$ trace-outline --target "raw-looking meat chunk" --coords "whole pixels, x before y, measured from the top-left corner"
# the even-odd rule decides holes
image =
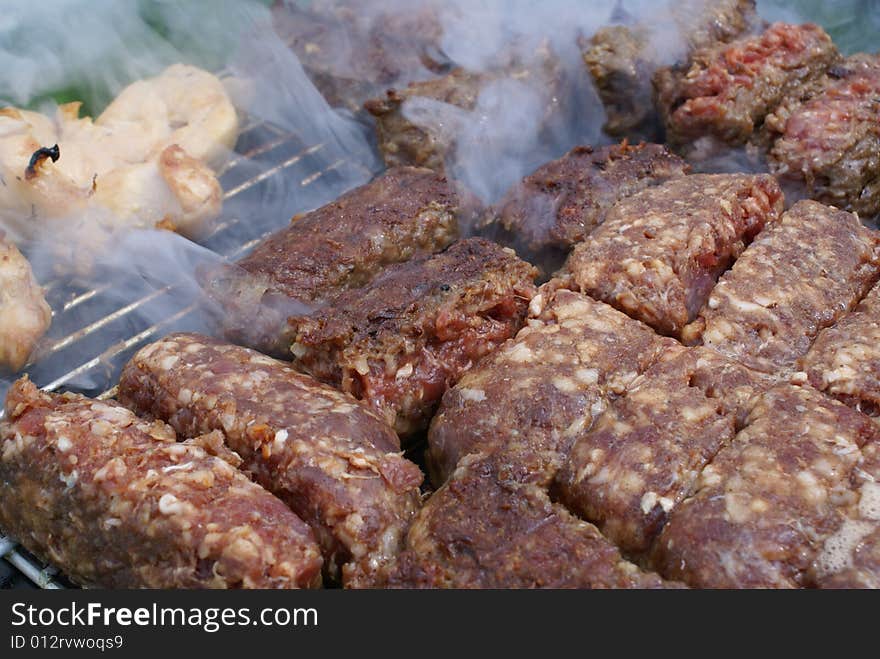
[[[603,301],[648,324],[661,333],[678,337],[687,323],[695,318],[718,278],[734,261],[764,226],[776,222],[782,211],[783,195],[775,179],[768,175],[724,174],[699,174],[672,180],[622,200],[609,211],[603,224],[573,250],[565,268],[575,288]]]
[[[604,535],[627,552],[640,555],[650,549],[653,540],[678,504],[693,493],[701,472],[723,446],[729,444],[748,413],[750,403],[756,395],[773,384],[771,378],[729,361],[706,348],[681,348],[670,350],[631,384],[624,396],[614,401],[590,429],[579,436],[571,449],[569,460],[556,478],[562,500],[569,509],[597,525]]]
[[[137,413],[168,422],[180,436],[192,437],[218,430],[224,434],[226,446],[243,458],[242,469],[283,501],[312,527],[323,551],[327,578],[350,586],[369,585],[396,555],[420,500],[421,470],[401,456],[398,437],[378,416],[356,400],[255,351],[194,334],[174,334],[141,349],[124,368],[119,385],[119,400]]]
[[[490,453],[515,441],[527,441],[534,451],[562,452],[605,408],[609,396],[620,394],[660,353],[674,345],[673,341],[659,337],[646,326],[602,303],[564,289],[555,290],[549,283],[532,299],[530,320],[514,339],[463,376],[446,394],[428,433],[427,465],[432,482],[437,486],[445,482],[462,457],[471,453]]]
[[[855,494],[842,526],[832,535],[826,538],[821,551],[813,563],[812,571],[819,588],[880,588],[880,442],[872,441],[862,448],[862,458],[852,475],[852,486]]]
[[[858,304],[880,275],[880,234],[862,226],[854,215],[811,201],[800,201],[761,233],[729,271],[722,276],[696,320],[682,332],[685,342],[702,341],[704,345],[760,371],[773,374],[792,370],[796,360],[806,353],[819,331],[832,325]]]
[[[202,446],[210,446],[211,441],[177,443],[173,430],[161,422],[146,422],[115,402],[92,400],[76,394],[45,394],[24,378],[12,386],[6,401],[6,418],[0,425],[0,526],[34,554],[52,564],[82,586],[110,588],[280,588],[313,587],[321,585],[321,553],[309,527],[285,505],[223,459],[209,454]]]
[[[758,22],[754,0],[680,0],[669,4],[669,15],[635,22],[601,28],[583,47],[583,58],[606,110],[607,120],[603,128],[608,134],[619,137],[634,137],[653,139],[657,136],[659,121],[652,102],[652,79],[659,66],[677,61],[686,61],[691,51],[731,40],[752,29]]]
[[[769,153],[770,170],[781,177],[803,183],[810,198],[858,213],[865,219],[880,214],[880,55],[858,54],[829,69],[820,92],[805,102],[795,96],[766,118],[766,123],[775,141]]]
[[[807,354],[799,363],[799,367],[811,385],[872,416],[880,416],[880,287],[875,286],[852,313],[844,317],[835,325],[821,331]]]
[[[652,565],[662,574],[698,587],[723,588],[762,587],[793,588],[811,585],[810,567],[821,551],[824,540],[840,529],[846,518],[846,507],[853,495],[849,478],[861,459],[860,446],[880,440],[880,427],[869,418],[811,388],[782,385],[766,392],[751,411],[744,430],[738,433],[731,444],[723,448],[701,474],[695,495],[681,503],[672,513],[652,551]]]
[[[775,22],[761,34],[714,46],[695,53],[687,67],[660,69],[655,78],[657,103],[666,128],[667,138],[671,144],[691,148],[699,138],[708,137],[730,146],[746,144],[761,132],[765,117],[787,98],[808,94],[829,67],[839,59],[839,54],[830,37],[819,26],[812,24],[795,25]]]

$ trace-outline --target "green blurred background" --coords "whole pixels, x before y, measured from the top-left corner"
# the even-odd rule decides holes
[[[137,78],[149,75],[176,61],[185,61],[216,71],[223,67],[243,31],[259,20],[267,20],[270,0],[63,0],[42,1],[0,0],[0,59],[6,68],[0,75],[0,104],[36,108],[49,102],[84,101],[83,114],[95,115],[112,99],[112,92]],[[843,52],[877,51],[880,32],[880,0],[758,0],[759,12],[769,20],[812,20],[825,26]]]

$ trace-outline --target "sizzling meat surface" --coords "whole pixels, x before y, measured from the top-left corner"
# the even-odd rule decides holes
[[[226,311],[226,333],[230,339],[279,357],[289,357],[289,347],[296,334],[296,327],[288,323],[288,318],[302,315],[329,302],[342,292],[365,285],[389,265],[444,248],[457,237],[457,198],[444,177],[426,169],[394,168],[367,184],[314,211],[293,219],[290,225],[266,239],[236,265],[211,274],[206,284],[207,291]]]
[[[365,287],[342,294],[333,305],[301,320],[292,351],[296,365],[325,382],[329,382],[367,402],[401,434],[408,435],[425,428],[445,390],[479,359],[493,350],[520,329],[534,291],[534,268],[516,257],[513,251],[482,239],[473,238],[459,241],[440,254],[389,267],[386,272]]]
[[[603,222],[607,212],[618,201],[643,189],[684,175],[689,169],[685,162],[658,144],[642,144],[631,146],[625,143],[595,149],[591,147],[576,147],[563,157],[542,166],[509,191],[493,213],[496,222],[510,233],[515,245],[522,246],[533,253],[547,247],[566,250],[581,241]]]

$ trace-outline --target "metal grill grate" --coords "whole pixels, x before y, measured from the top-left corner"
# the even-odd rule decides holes
[[[94,388],[80,391],[99,398],[112,398],[117,391],[113,384],[126,361],[145,344],[166,333],[185,328],[195,314],[197,303],[180,296],[176,285],[149,290],[122,303],[113,294],[117,281],[92,287],[78,280],[58,278],[45,285],[47,300],[53,310],[52,325],[26,369],[33,381],[47,391],[57,390],[75,379],[94,383]],[[342,177],[341,168],[367,169],[349,160],[339,159],[327,164],[323,144],[306,144],[296,135],[264,121],[249,121],[244,124],[237,143],[236,154],[219,173],[225,202],[240,200],[247,194],[261,194],[263,186],[271,185],[273,178],[281,176],[304,187],[329,177]],[[55,568],[43,564],[0,531],[0,555],[16,572],[4,580],[13,586],[32,585],[48,589],[72,587]],[[239,217],[226,215],[226,205],[222,219],[201,244],[230,259],[248,251],[269,232],[258,231],[252,236]],[[152,305],[165,311],[161,320],[152,324],[140,322],[138,312],[149,310]],[[0,405],[0,420],[4,413]]]

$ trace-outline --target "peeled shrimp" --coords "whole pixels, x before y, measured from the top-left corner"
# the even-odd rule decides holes
[[[0,371],[6,370],[17,371],[25,364],[35,345],[49,327],[51,320],[51,311],[46,301],[42,290],[35,280],[29,263],[14,245],[6,240],[0,230]]]
[[[220,166],[237,138],[238,118],[219,78],[192,66],[173,65],[155,78],[136,82],[124,89],[96,120],[79,116],[80,103],[60,105],[53,117],[14,108],[0,109],[0,222],[20,237],[33,237],[43,231],[55,233],[60,227],[52,222],[81,225],[85,217],[101,230],[124,227],[143,228],[162,226],[194,238],[206,230],[220,213],[222,190],[211,166]],[[24,174],[36,150],[58,144],[60,156],[56,162],[47,160],[38,164],[28,177]]]

